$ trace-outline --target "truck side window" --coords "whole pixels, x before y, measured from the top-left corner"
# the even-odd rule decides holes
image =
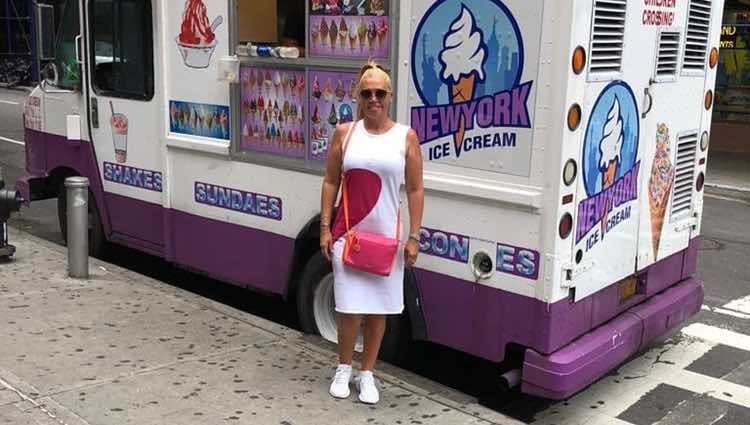
[[[93,85],[97,94],[115,97],[143,100],[149,100],[153,97],[154,87],[152,21],[151,0],[96,0],[90,3],[90,28],[92,51],[91,63],[93,67],[92,74]]]
[[[80,76],[80,67],[76,60],[75,51],[75,38],[80,33],[78,1],[58,1],[56,2],[45,2],[45,4],[51,4],[55,6],[55,45],[54,49],[55,57],[52,62],[56,66],[57,78],[56,86],[63,89],[76,90],[80,90],[81,85]]]

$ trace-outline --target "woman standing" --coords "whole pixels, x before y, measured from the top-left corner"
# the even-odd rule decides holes
[[[330,387],[330,395],[339,398],[349,397],[354,346],[362,321],[364,321],[364,350],[358,384],[360,401],[372,404],[378,402],[380,397],[372,374],[386,326],[386,315],[403,313],[403,286],[404,266],[412,266],[416,261],[419,249],[418,233],[421,226],[424,199],[423,190],[421,149],[416,133],[407,126],[391,120],[388,113],[392,99],[391,77],[379,66],[371,62],[362,68],[359,75],[359,121],[338,126],[332,138],[321,195],[321,221],[320,244],[323,255],[333,263],[335,304],[338,315],[338,337],[339,365]],[[341,207],[331,230],[329,225],[343,171],[345,175],[349,222],[353,230],[391,237],[398,234],[401,186],[405,185],[408,200],[409,232],[402,250],[398,250],[390,275],[384,277],[355,269],[344,264],[342,258],[347,230],[343,212]]]

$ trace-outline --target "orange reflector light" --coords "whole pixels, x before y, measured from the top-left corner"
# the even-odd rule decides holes
[[[585,66],[586,62],[586,56],[585,49],[579,45],[574,51],[572,59],[572,66],[573,72],[577,75],[581,74]]]
[[[620,282],[618,286],[618,290],[619,302],[623,303],[629,299],[637,293],[637,277],[632,277],[624,280]]]
[[[706,93],[704,101],[704,105],[706,110],[708,110],[712,107],[713,99],[713,94],[712,90],[708,90]]]
[[[575,131],[579,127],[581,120],[581,114],[582,114],[580,106],[577,104],[573,104],[570,108],[568,112],[567,119],[567,125],[571,131]]]
[[[714,47],[714,48],[711,49],[709,57],[709,65],[711,69],[715,68],[718,62],[719,58],[719,54],[718,49]]]
[[[565,213],[561,219],[559,225],[559,234],[562,239],[566,239],[570,234],[572,230],[573,221],[572,217],[570,213]]]

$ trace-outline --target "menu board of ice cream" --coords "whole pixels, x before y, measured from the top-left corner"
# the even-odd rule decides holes
[[[310,0],[309,44],[308,49],[312,56],[359,58],[374,58],[383,59],[388,58],[390,50],[390,24],[386,0]]]
[[[271,153],[289,157],[306,158],[305,130],[306,124],[305,117],[306,87],[304,71],[298,71],[249,66],[244,66],[241,70],[242,110],[241,119],[241,140],[240,149]]]
[[[314,160],[326,160],[330,138],[337,124],[349,122],[354,120],[356,108],[356,97],[357,73],[351,73],[316,71],[310,71],[309,76],[310,81],[309,92],[309,110],[311,114],[310,123],[310,158]]]

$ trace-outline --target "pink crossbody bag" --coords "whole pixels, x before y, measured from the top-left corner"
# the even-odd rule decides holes
[[[346,187],[346,177],[343,171],[343,165],[346,149],[354,129],[359,120],[351,125],[342,148],[342,205],[344,213],[346,232],[346,236],[343,254],[343,263],[347,266],[362,271],[381,276],[389,276],[394,264],[399,245],[400,233],[400,209],[397,214],[396,237],[394,238],[366,232],[356,231],[350,228],[348,208],[348,199]]]

